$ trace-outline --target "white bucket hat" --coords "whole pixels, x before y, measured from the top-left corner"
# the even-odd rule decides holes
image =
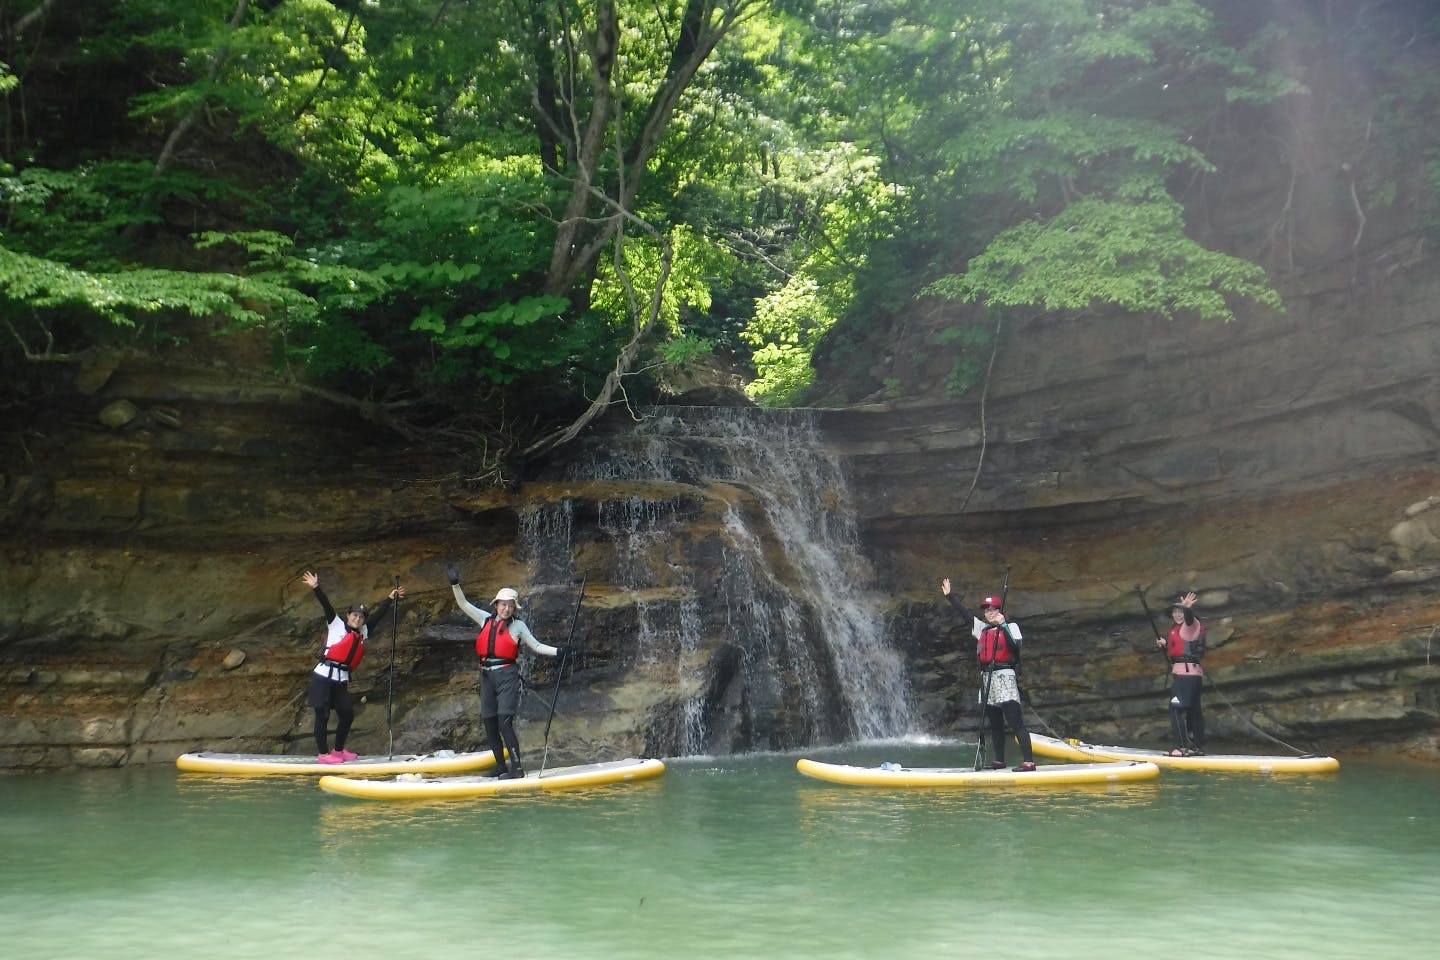
[[[507,587],[499,589],[492,602],[505,601],[510,601],[514,603],[517,611],[521,608],[518,599],[518,593],[512,588]]]

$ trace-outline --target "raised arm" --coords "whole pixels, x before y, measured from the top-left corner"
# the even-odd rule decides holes
[[[327,624],[335,619],[337,615],[326,595],[319,585],[318,575],[308,570],[302,574],[302,580],[311,588],[322,607],[324,615],[324,620]]]
[[[366,621],[366,630],[372,630],[381,623],[389,611],[391,606],[397,599],[405,596],[405,590],[403,586],[397,586],[379,603],[372,610]]]
[[[1192,625],[1197,621],[1193,608],[1198,599],[1197,594],[1191,590],[1179,601],[1183,611],[1184,620],[1187,625]]]
[[[947,601],[963,618],[973,621],[979,619],[964,606],[959,595],[952,592],[950,578],[944,578],[941,583],[941,590]]]
[[[447,563],[444,568],[452,588],[452,592],[460,609],[475,623],[482,625],[490,618],[491,614],[469,602],[459,584],[459,573],[457,568],[452,564]]]

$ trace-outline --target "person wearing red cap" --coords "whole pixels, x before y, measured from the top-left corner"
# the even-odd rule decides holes
[[[459,608],[481,628],[476,638],[476,650],[481,659],[479,686],[482,719],[489,744],[496,761],[495,775],[503,779],[522,779],[525,775],[521,762],[514,722],[522,690],[522,682],[517,664],[521,644],[539,655],[557,657],[566,651],[539,642],[524,622],[516,618],[519,609],[518,592],[508,587],[500,589],[493,600],[494,614],[470,604],[460,586],[458,568],[448,563],[445,570]]]
[[[993,595],[982,598],[979,617],[971,613],[952,592],[950,579],[944,578],[941,584],[942,593],[961,616],[970,621],[983,681],[981,695],[984,699],[984,712],[990,728],[993,752],[990,768],[997,770],[1005,768],[1005,726],[1008,725],[1021,750],[1022,763],[1013,769],[1017,772],[1035,771],[1031,740],[1022,714],[1017,674],[1020,661],[1021,632],[1018,624],[1008,620],[1002,610],[1002,599]]]
[[[351,672],[360,662],[371,625],[379,623],[387,613],[392,602],[406,593],[398,584],[369,614],[363,604],[352,605],[343,619],[338,615],[320,586],[318,575],[308,570],[302,574],[302,580],[311,588],[322,607],[327,631],[324,651],[312,672],[307,700],[315,712],[314,735],[318,751],[317,761],[324,764],[336,764],[355,759],[358,755],[344,748],[354,717],[348,686]],[[332,710],[338,715],[334,751],[329,750],[327,739],[329,714]]]

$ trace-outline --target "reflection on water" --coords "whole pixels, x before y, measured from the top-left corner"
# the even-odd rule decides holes
[[[337,841],[386,836],[392,831],[422,830],[442,831],[448,828],[473,828],[477,822],[495,823],[505,821],[514,812],[533,813],[540,809],[558,816],[583,814],[593,826],[598,827],[607,819],[605,797],[618,791],[642,793],[662,788],[660,780],[647,780],[629,784],[603,785],[549,793],[542,792],[467,799],[419,799],[395,801],[371,801],[321,794],[319,828],[323,837]]]
[[[1154,803],[1161,782],[1154,780],[1128,783],[1071,785],[1009,790],[1005,789],[959,787],[920,790],[848,787],[821,783],[797,785],[797,800],[802,826],[830,831],[839,826],[867,833],[883,832],[887,824],[904,825],[947,820],[984,821],[997,825],[1037,814],[1053,822],[1092,817],[1120,807]]]
[[[1349,764],[1335,777],[1275,778],[1165,773],[1157,781],[1069,789],[893,791],[825,784],[799,776],[792,755],[673,760],[660,780],[565,794],[443,802],[369,802],[325,795],[311,778],[243,779],[183,776],[165,768],[0,778],[0,912],[8,956],[37,960],[80,958],[418,958],[487,954],[548,958],[1106,958],[1180,951],[1188,958],[1414,958],[1434,931],[1433,907],[1440,902],[1440,834],[1434,823],[1435,770]],[[869,764],[888,759],[914,766],[958,765],[973,744],[888,744],[825,752],[823,759]]]

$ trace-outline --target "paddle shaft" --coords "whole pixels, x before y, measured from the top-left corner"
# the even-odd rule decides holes
[[[982,768],[984,762],[985,748],[985,739],[988,723],[988,699],[994,671],[985,671],[980,698],[980,705],[981,709],[974,769],[978,771]]]
[[[1149,607],[1143,589],[1137,584],[1135,589],[1151,626],[1156,640],[1163,644],[1164,640],[1157,627],[1154,616]],[[1167,675],[1170,668],[1169,659],[1163,647],[1156,648],[1166,664]]]
[[[588,573],[582,577],[582,582],[572,618],[572,623],[564,651],[557,666],[555,688],[553,693],[544,733],[544,742],[542,752],[542,762],[539,775],[543,775],[548,758],[548,741],[557,703],[561,683],[573,640],[580,610],[588,580]]]
[[[389,756],[392,760],[394,755],[393,742],[393,729],[392,716],[395,679],[396,647],[396,640],[398,629],[399,577],[395,576],[395,583],[396,594],[392,607],[392,639],[391,646],[386,718],[387,726],[388,750]]]

